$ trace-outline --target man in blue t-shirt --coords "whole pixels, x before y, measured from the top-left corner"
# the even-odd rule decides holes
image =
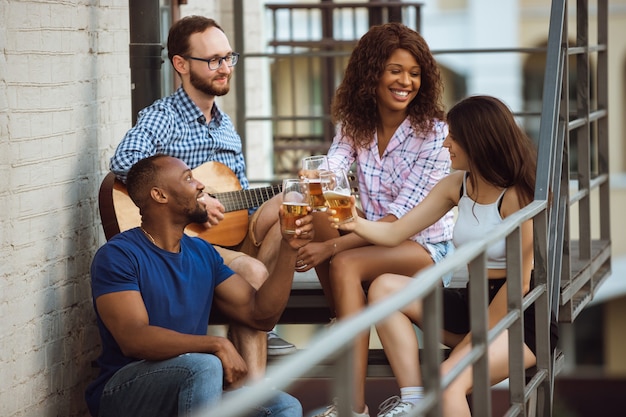
[[[232,319],[253,329],[265,331],[272,328],[278,320],[288,300],[293,277],[293,270],[298,248],[309,242],[312,236],[311,215],[299,220],[296,234],[283,233],[279,250],[288,257],[277,264],[275,272],[257,289],[228,267],[213,246],[200,238],[186,236],[183,229],[191,223],[207,222],[207,205],[211,198],[203,191],[204,185],[194,178],[188,166],[178,158],[162,155],[157,155],[138,161],[128,173],[127,186],[130,197],[140,209],[142,219],[141,226],[118,234],[97,251],[91,269],[93,299],[102,343],[102,353],[98,360],[101,371],[99,376],[87,389],[86,398],[92,416],[139,417],[187,415],[219,401],[224,389],[241,388],[247,375],[247,364],[228,338],[206,335],[210,312],[213,304]],[[301,406],[296,399],[279,391],[274,399],[257,410],[250,410],[252,415],[301,416]]]

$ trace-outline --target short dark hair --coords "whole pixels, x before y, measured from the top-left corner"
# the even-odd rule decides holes
[[[158,182],[158,168],[155,162],[158,160],[167,156],[168,155],[158,154],[137,161],[130,169],[127,175],[126,185],[129,196],[136,206],[142,209],[146,204],[149,198],[151,188]]]
[[[169,31],[167,44],[168,56],[170,63],[175,55],[184,56],[189,53],[189,39],[192,34],[204,32],[207,28],[215,27],[223,32],[223,30],[215,20],[201,16],[194,15],[185,17],[179,20],[172,25]]]

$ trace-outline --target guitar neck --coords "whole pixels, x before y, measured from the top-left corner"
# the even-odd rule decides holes
[[[225,192],[214,194],[211,195],[218,199],[225,208],[226,213],[260,206],[266,201],[278,194],[282,192],[282,185],[272,185],[272,186]]]

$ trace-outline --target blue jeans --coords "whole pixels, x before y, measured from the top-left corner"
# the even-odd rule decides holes
[[[430,253],[435,264],[442,261],[444,257],[454,252],[454,246],[451,240],[449,241],[445,241],[433,244],[428,243],[424,244],[424,245]],[[446,288],[450,284],[453,274],[449,273],[442,277],[443,284]]]
[[[213,354],[190,353],[162,361],[138,361],[127,365],[115,373],[107,383],[101,397],[99,417],[156,417],[160,416],[167,417],[175,416],[186,417],[219,401],[222,397],[223,373],[221,361]],[[302,417],[302,407],[297,399],[283,392],[277,391],[277,395],[268,403],[251,410],[249,416],[259,417],[268,416]]]

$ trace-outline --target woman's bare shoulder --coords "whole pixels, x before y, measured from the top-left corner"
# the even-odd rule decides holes
[[[461,194],[461,189],[465,172],[466,171],[454,171],[442,179],[440,181],[437,185],[439,192],[456,205],[457,204]]]
[[[518,211],[522,208],[517,191],[517,186],[512,186],[508,187],[502,199],[501,212],[502,217],[504,218]]]

